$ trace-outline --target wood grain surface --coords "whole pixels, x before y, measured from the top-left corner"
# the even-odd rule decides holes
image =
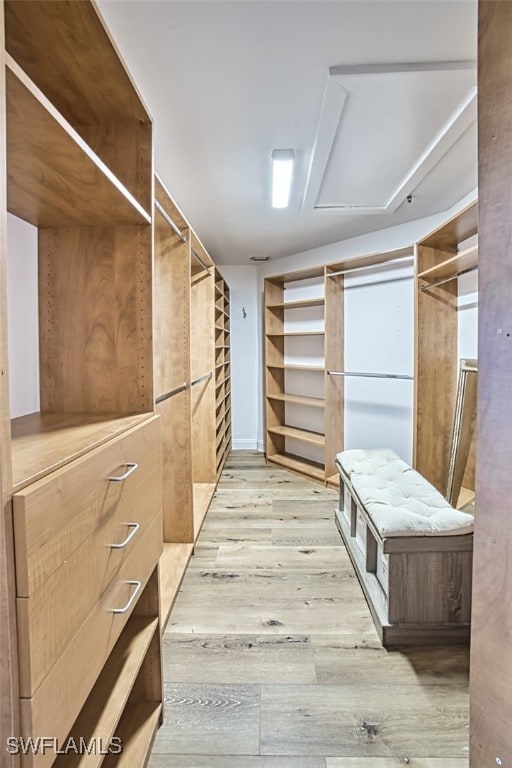
[[[212,501],[163,639],[164,673],[166,696],[165,721],[156,739],[149,768],[393,768],[409,764],[417,768],[467,768],[468,732],[468,649],[459,646],[387,651],[380,646],[364,597],[333,521],[337,492],[265,464],[261,453],[232,452]]]

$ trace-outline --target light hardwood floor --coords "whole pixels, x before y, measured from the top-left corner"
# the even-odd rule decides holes
[[[229,457],[164,637],[165,722],[157,736],[149,768],[399,768],[468,768],[468,649],[453,647],[387,652],[380,647],[368,609],[333,520],[337,493],[282,470],[265,466],[261,453],[235,452]]]

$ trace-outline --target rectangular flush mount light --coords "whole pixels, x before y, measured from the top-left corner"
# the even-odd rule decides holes
[[[293,150],[289,149],[277,149],[272,151],[272,207],[277,208],[287,208],[289,201],[295,154]]]

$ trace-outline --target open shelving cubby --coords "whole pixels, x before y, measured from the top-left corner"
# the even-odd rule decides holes
[[[416,332],[415,354],[414,467],[445,495],[447,493],[458,375],[460,358],[476,356],[476,348],[472,354],[460,351],[461,335],[461,317],[466,305],[461,303],[463,282],[469,272],[476,270],[478,263],[478,205],[473,203],[436,230],[427,235],[416,246]],[[474,455],[470,455],[460,503],[468,500],[475,488],[474,467]],[[470,335],[476,339],[476,326]]]
[[[134,425],[152,411],[151,348],[151,215],[150,211],[152,138],[151,120],[112,45],[94,6],[90,3],[59,5],[59,24],[53,23],[56,9],[52,2],[9,2],[5,2],[7,166],[7,206],[9,213],[38,228],[39,291],[39,412],[18,415],[12,420],[11,445],[13,487],[16,491]],[[93,76],[100,59],[113,79],[108,83]],[[85,59],[70,44],[72,31],[79,31]]]

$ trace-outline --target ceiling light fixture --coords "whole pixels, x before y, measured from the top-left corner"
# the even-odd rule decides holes
[[[274,149],[271,154],[272,162],[272,207],[277,208],[286,208],[289,202],[295,155],[294,151],[290,149]]]

